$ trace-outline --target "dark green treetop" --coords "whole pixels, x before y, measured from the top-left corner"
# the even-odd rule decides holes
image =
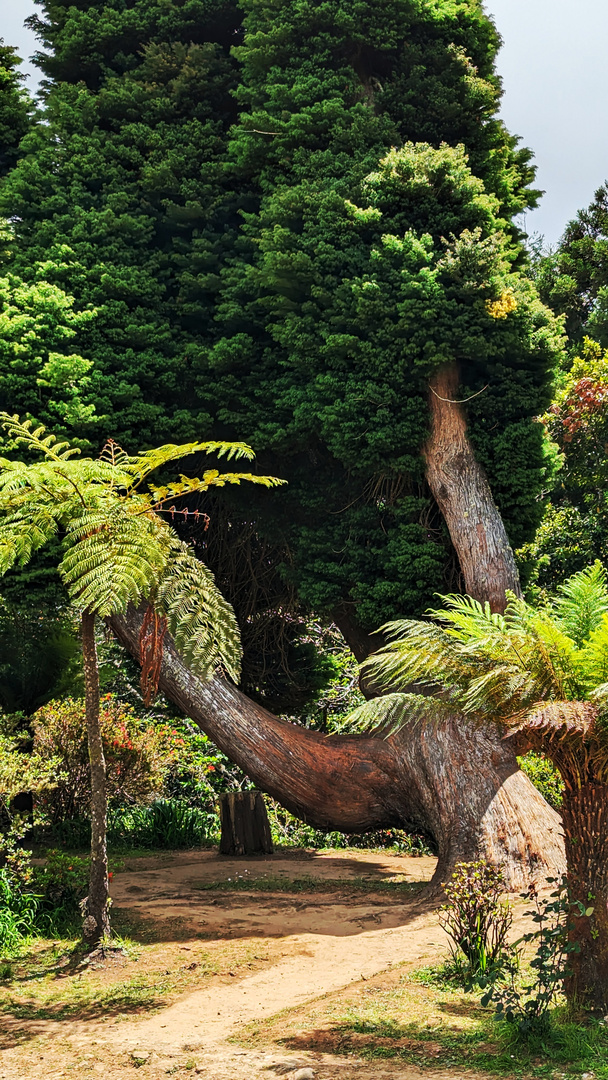
[[[14,167],[18,157],[18,150],[21,140],[28,130],[32,108],[31,100],[22,85],[23,79],[18,70],[21,61],[14,48],[8,45],[0,37],[0,178]]]
[[[64,267],[55,280],[98,314],[76,345],[101,377],[96,414],[112,416],[112,433],[131,444],[241,433],[255,445],[261,465],[291,480],[269,507],[260,505],[254,492],[234,494],[232,520],[251,525],[278,551],[279,573],[305,604],[326,612],[345,605],[367,629],[398,613],[418,613],[438,588],[457,587],[458,573],[442,521],[426,489],[420,451],[428,429],[428,380],[442,363],[458,363],[469,410],[471,433],[515,542],[526,540],[537,521],[548,468],[542,429],[531,420],[547,406],[551,374],[560,345],[558,329],[518,270],[525,258],[512,217],[537,201],[530,158],[496,116],[501,86],[493,65],[500,38],[477,0],[243,1],[239,8],[208,0],[82,0],[70,5],[44,0],[39,28],[48,56],[40,61],[49,79],[45,121],[28,139],[28,154],[4,186],[5,212],[16,219],[15,266],[22,274],[49,253]],[[227,522],[226,546],[235,536]]]
[[[555,312],[566,315],[566,329],[571,340],[579,345],[586,334],[593,337],[604,346],[608,347],[608,184],[604,184],[597,191],[589,207],[579,211],[576,217],[568,223],[557,250],[539,261],[537,273],[537,284],[544,300]]]
[[[24,142],[25,156],[7,180],[3,194],[5,213],[13,219],[16,237],[12,267],[26,278],[33,264],[49,257],[62,266],[51,280],[75,296],[80,307],[95,306],[98,318],[75,343],[93,361],[101,379],[97,413],[113,417],[112,431],[132,445],[152,444],[162,437],[191,436],[209,421],[193,417],[190,371],[200,345],[200,332],[211,320],[218,264],[230,235],[234,213],[224,207],[223,165],[225,132],[236,114],[231,93],[235,65],[228,52],[240,21],[234,14],[231,32],[221,25],[228,6],[199,0],[183,5],[159,0],[116,3],[43,4],[46,19],[36,23],[50,52],[39,61],[52,80],[47,81],[44,119]],[[22,412],[25,402],[16,396],[7,405]]]
[[[443,526],[425,490],[421,450],[428,428],[428,378],[445,362],[460,365],[464,396],[484,391],[470,406],[472,434],[515,543],[530,535],[538,521],[547,465],[542,428],[531,419],[548,405],[551,374],[560,348],[558,328],[516,269],[523,256],[509,217],[537,197],[526,188],[532,176],[526,155],[517,157],[513,141],[495,117],[500,88],[493,67],[498,35],[478,3],[361,2],[353,6],[336,1],[320,4],[245,3],[245,39],[235,53],[243,68],[238,97],[242,110],[229,147],[239,177],[259,194],[259,210],[244,214],[240,248],[224,270],[216,320],[224,333],[211,350],[201,385],[202,401],[218,401],[217,416],[226,431],[241,430],[291,481],[262,524],[290,551],[284,570],[303,598],[319,611],[356,606],[357,619],[370,629],[393,611],[419,611],[445,579],[458,582]],[[514,301],[494,317],[487,307],[505,294]]]

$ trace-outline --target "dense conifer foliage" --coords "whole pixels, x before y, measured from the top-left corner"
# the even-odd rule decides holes
[[[34,264],[53,257],[51,280],[97,314],[76,339],[77,349],[93,361],[99,439],[110,433],[140,446],[177,438],[242,435],[254,444],[262,464],[291,482],[267,508],[248,493],[235,497],[223,540],[230,546],[238,521],[272,545],[279,576],[304,605],[369,629],[398,613],[418,614],[437,589],[458,584],[458,568],[442,521],[425,485],[421,451],[428,429],[428,379],[442,364],[457,364],[469,406],[470,433],[514,542],[528,539],[538,520],[548,466],[541,428],[531,419],[546,407],[560,333],[519,271],[525,258],[512,217],[537,201],[530,158],[496,116],[501,88],[494,66],[499,37],[477,0],[376,0],[232,4],[210,0],[84,0],[68,5],[42,0],[37,28],[46,52],[39,58],[47,79],[45,121],[25,140],[27,154],[4,185],[3,210],[15,220],[14,269],[26,277]],[[11,409],[31,409],[16,386]]]
[[[19,73],[18,69],[21,62],[14,49],[0,38],[0,176],[4,176],[16,163],[18,156],[18,147],[29,126],[31,110],[31,103],[22,86],[23,78]]]
[[[98,414],[111,416],[111,433],[139,446],[201,429],[192,412],[192,380],[189,373],[198,350],[200,332],[211,320],[216,269],[224,241],[225,215],[215,220],[222,197],[224,133],[234,117],[234,62],[229,55],[240,18],[227,19],[227,5],[202,0],[186,5],[143,2],[114,3],[46,4],[36,25],[48,50],[39,60],[48,78],[45,117],[25,142],[26,155],[4,190],[5,214],[18,217],[13,268],[27,276],[32,265],[54,256],[57,266],[49,269],[50,280],[74,293],[80,306],[94,305],[99,315],[79,341],[104,379],[98,394]],[[17,396],[10,407],[24,407]]]
[[[590,205],[580,211],[567,225],[560,243],[555,251],[540,260],[538,270],[538,286],[543,299],[556,313],[564,315],[569,338],[578,345],[585,335],[589,335],[604,346],[608,346],[608,184],[604,184],[597,191]]]

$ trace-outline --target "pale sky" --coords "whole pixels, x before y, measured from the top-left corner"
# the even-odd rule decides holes
[[[556,244],[569,218],[590,202],[597,187],[608,178],[608,98],[606,72],[608,52],[608,3],[604,0],[485,0],[486,9],[493,15],[504,41],[498,64],[505,91],[502,114],[510,130],[533,150],[538,168],[537,185],[546,191],[538,210],[528,215],[525,224],[529,233],[541,232],[548,243]],[[17,47],[24,59],[37,48],[34,35],[23,27],[23,19],[35,10],[33,0],[0,0],[0,38]],[[28,85],[34,89],[38,71],[27,62],[22,69],[31,73]]]

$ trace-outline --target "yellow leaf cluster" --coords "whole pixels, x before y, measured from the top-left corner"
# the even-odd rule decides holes
[[[517,301],[512,289],[506,289],[497,300],[492,301],[488,300],[486,303],[486,309],[491,318],[498,320],[507,318],[509,314],[518,308]]]

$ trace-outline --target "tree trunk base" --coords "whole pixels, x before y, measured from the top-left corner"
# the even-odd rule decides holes
[[[220,798],[221,837],[219,850],[221,855],[242,856],[264,854],[272,854],[274,850],[271,837],[270,827],[265,804],[261,792],[257,791],[224,793]]]

